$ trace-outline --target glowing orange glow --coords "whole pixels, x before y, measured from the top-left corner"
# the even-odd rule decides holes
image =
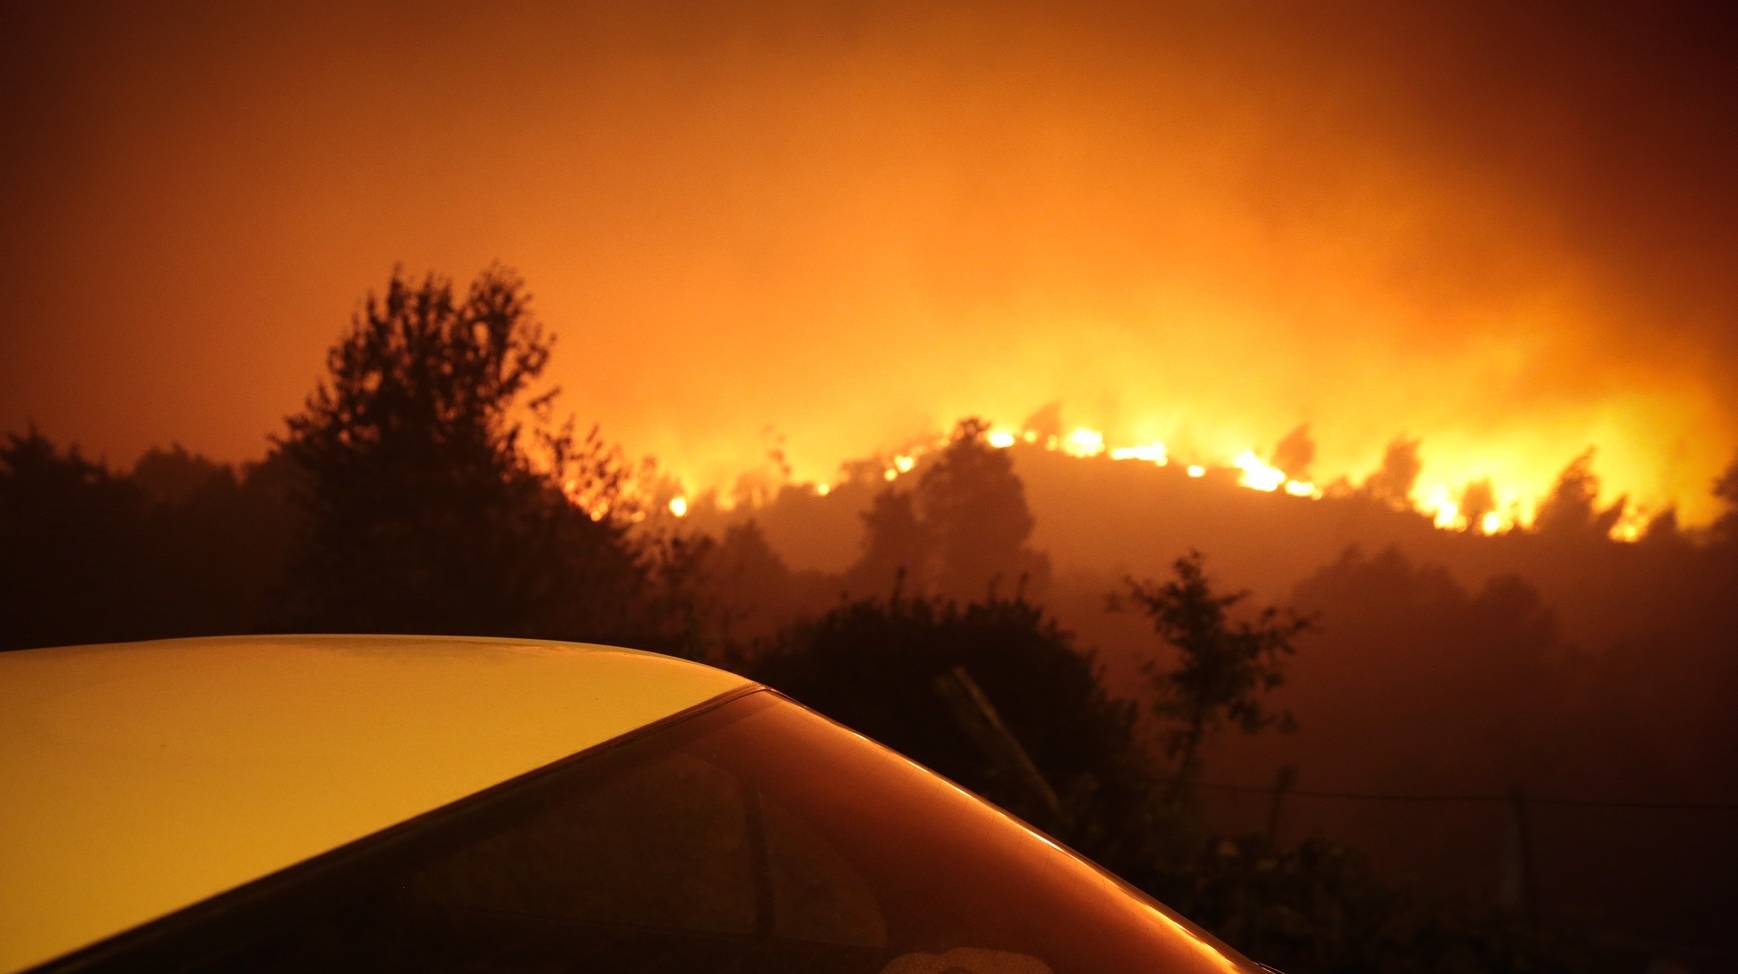
[[[1114,448],[1109,451],[1111,458],[1117,460],[1134,460],[1148,462],[1158,466],[1166,466],[1168,462],[1168,452],[1164,443],[1156,442]]]
[[[668,504],[668,509],[675,517],[680,518],[686,517],[689,511],[689,505],[687,499],[681,496],[676,496],[671,499]]]
[[[1532,527],[1539,501],[1518,488],[1493,482],[1490,465],[1472,465],[1469,474],[1455,481],[1436,479],[1416,485],[1412,496],[1418,499],[1413,508],[1440,530],[1472,532],[1485,535]],[[982,435],[986,444],[996,449],[1035,449],[1077,458],[1106,456],[1113,460],[1148,463],[1161,467],[1169,466],[1172,452],[1164,441],[1155,440],[1113,446],[1104,430],[1077,425],[1061,436],[1045,435],[1034,430],[993,427]],[[1224,460],[1188,463],[1183,469],[1188,478],[1204,478],[1210,470],[1235,471],[1234,483],[1246,489],[1314,500],[1325,498],[1327,492],[1313,480],[1293,477],[1279,467],[1260,458],[1253,449],[1239,449]],[[920,458],[947,445],[948,437],[937,435],[912,441],[903,453],[894,454],[881,476],[890,483],[914,468]],[[1651,513],[1646,507],[1628,507],[1610,532],[1612,540],[1637,541],[1645,532]],[[1474,482],[1489,488],[1494,507],[1470,521],[1457,497]],[[809,486],[823,497],[832,489],[824,483],[814,483]]]
[[[1444,501],[1437,507],[1433,522],[1437,528],[1451,529],[1457,526],[1460,521],[1458,505],[1452,501]]]
[[[1285,472],[1263,462],[1251,451],[1246,450],[1239,453],[1231,463],[1240,471],[1239,484],[1259,491],[1272,492],[1282,486],[1287,480]]]
[[[1062,452],[1072,456],[1083,457],[1096,456],[1105,452],[1105,440],[1102,432],[1084,427],[1077,427],[1069,432],[1061,445]]]
[[[1421,438],[1416,499],[1444,528],[1492,533],[1526,525],[1567,461],[1594,445],[1602,508],[1620,497],[1701,527],[1720,512],[1708,489],[1738,446],[1738,290],[1730,287],[1732,194],[1695,191],[1728,183],[1730,103],[1701,62],[1620,35],[1558,49],[1535,25],[1473,38],[1472,18],[1428,16],[1425,4],[1383,4],[1398,37],[1429,38],[1428,56],[1364,56],[1365,36],[1308,12],[1253,23],[1228,4],[1126,7],[966,4],[917,4],[909,17],[846,13],[824,4],[757,5],[721,44],[716,17],[669,16],[660,4],[557,4],[428,21],[412,43],[389,44],[391,17],[329,12],[272,20],[261,3],[200,24],[43,9],[42,31],[6,31],[20,76],[49,80],[8,93],[41,135],[6,156],[7,185],[28,186],[6,224],[18,260],[1,269],[14,320],[0,364],[0,430],[40,426],[120,465],[172,439],[226,462],[255,459],[310,390],[324,350],[393,261],[465,279],[497,256],[525,276],[537,316],[562,338],[544,379],[581,420],[727,509],[741,474],[761,468],[771,425],[794,483],[839,482],[840,463],[909,448],[897,438],[969,415],[1001,418],[986,442],[1228,473],[1247,487],[1313,498],[1317,485],[1363,483],[1397,434]],[[1307,419],[1317,447],[1306,472],[1235,463],[1242,451],[1283,469],[1267,447]],[[1502,62],[1528,99],[1488,98],[1488,73]],[[1464,488],[1487,479],[1495,507],[1469,516]],[[224,78],[190,101],[186,79]],[[1617,84],[1620,64],[1658,86]],[[1013,425],[1052,401],[1058,418]],[[499,63],[477,52],[528,51]]]

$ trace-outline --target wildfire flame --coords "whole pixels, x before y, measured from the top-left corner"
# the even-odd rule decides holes
[[[1096,456],[1105,452],[1105,438],[1102,432],[1082,427],[1076,427],[1067,434],[1060,446],[1061,452],[1071,456],[1082,457]]]
[[[1438,530],[1490,535],[1533,526],[1537,511],[1537,501],[1492,484],[1489,477],[1455,486],[1439,480],[1420,481],[1404,501],[1404,505],[1428,517]],[[996,450],[1035,449],[1085,460],[1169,467],[1175,459],[1174,450],[1160,439],[1113,445],[1103,430],[1078,425],[1061,434],[995,425],[982,434],[983,442]],[[1188,478],[1201,479],[1218,470],[1240,488],[1310,500],[1342,495],[1353,489],[1343,477],[1327,488],[1263,459],[1255,449],[1249,448],[1218,455],[1193,457],[1182,468]],[[939,435],[907,443],[900,451],[883,455],[880,478],[890,484],[919,468],[924,459],[945,449],[951,441],[947,435]],[[1648,511],[1630,506],[1609,532],[1614,541],[1636,541],[1646,532]],[[793,484],[821,498],[832,494],[837,484],[822,481]],[[691,502],[680,493],[668,501],[668,512],[679,519],[688,515]],[[719,505],[726,510],[736,506],[727,499]]]
[[[1463,485],[1459,491],[1442,482],[1418,483],[1407,501],[1412,508],[1429,517],[1437,529],[1489,535],[1532,526],[1536,513],[1536,502],[1515,492],[1490,487],[1489,508],[1469,519],[1462,496],[1471,485]],[[1059,435],[996,425],[982,434],[985,444],[1001,451],[1023,445],[1078,458],[1143,463],[1165,468],[1173,462],[1173,452],[1166,443],[1156,440],[1111,446],[1105,431],[1078,425]],[[1302,499],[1319,500],[1340,487],[1325,489],[1312,480],[1296,476],[1267,461],[1252,448],[1240,450],[1218,459],[1201,457],[1183,467],[1187,477],[1201,479],[1216,469],[1236,473],[1233,482],[1242,488],[1269,493],[1280,492]],[[947,436],[910,444],[887,460],[881,476],[889,483],[914,470],[924,457],[949,445]],[[1631,508],[1619,519],[1609,535],[1616,541],[1638,540],[1646,529],[1647,512]],[[831,488],[828,484],[811,485],[815,493],[825,495]]]

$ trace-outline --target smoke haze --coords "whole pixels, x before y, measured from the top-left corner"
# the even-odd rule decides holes
[[[1564,464],[1591,445],[1604,490],[1706,520],[1708,485],[1738,445],[1738,243],[1730,175],[1738,129],[1729,31],[1684,6],[1601,14],[1577,7],[1460,5],[1442,11],[1186,4],[1129,7],[761,5],[724,9],[650,4],[509,16],[478,9],[39,8],[5,15],[3,292],[11,299],[0,365],[0,426],[40,426],[123,463],[166,434],[218,457],[251,457],[305,392],[357,298],[395,264],[467,276],[496,258],[522,271],[563,342],[552,366],[568,407],[698,487],[729,482],[779,433],[798,479],[829,478],[838,462],[973,413],[1011,422],[1056,399],[1071,420],[1216,463],[1309,423],[1316,479],[1370,474],[1396,435],[1419,438],[1420,488],[1452,491],[1488,476],[1501,496],[1541,496]]]

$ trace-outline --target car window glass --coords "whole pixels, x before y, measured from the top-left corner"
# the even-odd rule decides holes
[[[770,799],[761,802],[769,856],[776,933],[796,939],[874,947],[887,944],[886,924],[873,891],[855,867],[811,823]]]
[[[657,756],[534,809],[514,824],[457,849],[414,872],[406,895],[415,902],[440,905],[452,910],[494,911],[566,921],[580,921],[744,935],[755,929],[757,902],[742,793],[733,775],[689,754],[673,753]]]
[[[189,925],[177,952],[158,958],[120,955],[118,967],[169,967],[188,972],[338,970],[695,972],[699,971],[834,972],[858,974],[1043,974],[1171,971],[1180,974],[1245,970],[1234,954],[1124,886],[945,780],[771,693],[756,693],[577,758],[355,850],[316,874]]]

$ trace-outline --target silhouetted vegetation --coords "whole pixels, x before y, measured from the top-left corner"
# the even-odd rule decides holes
[[[103,463],[85,459],[74,446],[63,451],[33,429],[0,447],[0,618],[5,619],[0,645],[6,648],[254,630],[269,611],[269,593],[279,585],[290,532],[285,468],[277,460],[248,466],[240,472],[177,449],[149,451],[130,473],[117,473]]]
[[[1420,440],[1414,438],[1400,437],[1391,442],[1385,451],[1380,468],[1368,478],[1362,489],[1371,498],[1388,505],[1403,508],[1409,506],[1411,492],[1423,465],[1419,455]]]
[[[864,516],[866,531],[864,554],[845,576],[854,593],[883,592],[896,576],[913,592],[930,592],[954,598],[976,598],[996,589],[1040,596],[1049,579],[1049,560],[1026,545],[1035,523],[1008,455],[983,442],[989,424],[974,418],[960,422],[944,452],[924,469],[912,494],[887,489]]]
[[[1544,534],[1581,534],[1599,538],[1606,537],[1623,513],[1627,500],[1620,498],[1603,511],[1596,509],[1599,481],[1592,469],[1593,452],[1590,448],[1572,460],[1559,476],[1551,492],[1540,506],[1535,529]]]
[[[300,602],[290,607],[289,625],[366,632],[490,633],[620,639],[641,636],[630,613],[647,580],[616,504],[620,474],[603,444],[547,425],[557,390],[535,390],[554,344],[529,309],[528,297],[520,280],[499,269],[485,272],[460,299],[448,280],[430,277],[416,285],[395,273],[382,297],[370,297],[328,359],[329,373],[277,445],[306,478],[293,498],[307,526],[294,555]],[[588,496],[592,511],[571,502],[568,495]],[[533,461],[532,448],[541,449],[546,466]]]
[[[75,447],[62,451],[34,429],[22,436],[11,434],[0,455],[0,591],[8,646],[50,645],[62,641],[123,638],[144,628],[140,617],[149,611],[143,586],[148,564],[144,556],[144,495],[135,484],[111,472],[105,464],[86,460]]]
[[[1272,711],[1264,697],[1284,683],[1284,658],[1295,653],[1294,639],[1309,629],[1313,622],[1272,606],[1262,609],[1253,621],[1236,619],[1232,611],[1251,594],[1247,590],[1217,595],[1207,580],[1200,551],[1192,551],[1174,562],[1174,578],[1163,583],[1126,579],[1126,591],[1111,595],[1111,609],[1132,608],[1147,616],[1160,639],[1178,655],[1174,666],[1150,659],[1142,667],[1154,683],[1153,711],[1162,723],[1165,754],[1175,762],[1168,794],[1173,802],[1186,795],[1200,774],[1202,750],[1210,735],[1227,723],[1248,734],[1272,727],[1290,731],[1296,722],[1288,711]]]
[[[393,275],[330,348],[327,374],[260,461],[230,466],[171,445],[118,469],[31,429],[0,444],[0,648],[220,633],[299,630],[486,634],[625,643],[736,666],[1024,814],[1262,959],[1301,970],[1556,970],[1591,966],[1588,944],[1548,931],[1623,928],[1636,958],[1660,944],[1706,943],[1724,917],[1682,906],[1728,893],[1735,840],[1725,819],[1640,828],[1561,811],[1544,838],[1534,917],[1497,880],[1519,860],[1504,842],[1509,794],[1732,799],[1721,768],[1734,743],[1729,701],[1737,691],[1738,459],[1711,487],[1723,509],[1708,527],[1680,527],[1674,511],[1656,512],[1638,545],[1608,540],[1626,502],[1601,504],[1591,452],[1570,463],[1540,507],[1537,527],[1486,538],[1470,528],[1497,506],[1490,482],[1466,485],[1459,503],[1469,531],[1439,531],[1407,504],[1420,470],[1420,441],[1398,438],[1362,487],[1340,484],[1322,502],[1248,491],[1177,470],[990,447],[976,418],[894,477],[879,460],[852,467],[826,497],[792,484],[782,448],[770,433],[766,465],[737,484],[738,514],[705,499],[680,523],[648,504],[656,471],[556,413],[557,391],[542,383],[555,342],[534,316],[523,281],[495,267],[458,292],[446,278]],[[1383,798],[1463,793],[1498,803],[1475,821],[1430,806],[1320,798],[1369,791]],[[1308,426],[1296,427],[1271,454],[1294,477],[1314,461]],[[1248,590],[1218,587],[1222,577],[1297,607],[1251,610]],[[1064,429],[1054,405],[1024,424],[1051,437]],[[1267,830],[1257,836],[1241,795],[1253,791]],[[1295,770],[1321,793],[1285,796]],[[1296,735],[1220,734],[1288,726],[1296,713]],[[1212,585],[1197,545],[1214,552]]]
[[[1718,542],[1738,551],[1738,458],[1736,456],[1713,486],[1713,495],[1723,503],[1725,509],[1713,526],[1712,533]]]
[[[1586,939],[1544,934],[1510,914],[1396,888],[1356,849],[1314,837],[1287,848],[1277,848],[1260,836],[1210,838],[1192,855],[1172,860],[1151,874],[1147,890],[1255,957],[1279,970],[1427,974],[1469,972],[1578,972],[1632,969],[1635,959],[1603,955]]]
[[[871,598],[842,604],[812,621],[788,628],[749,670],[755,677],[986,795],[1093,848],[1129,838],[1132,818],[1144,813],[1144,778],[1131,738],[1133,705],[1110,698],[1098,682],[1090,655],[1077,651],[1069,634],[1024,598],[991,597],[965,604],[933,597],[894,596],[887,599]],[[958,667],[970,676],[997,721],[1028,756],[1061,806],[1056,808],[1014,769],[986,754],[962,725],[964,718],[937,683]]]

